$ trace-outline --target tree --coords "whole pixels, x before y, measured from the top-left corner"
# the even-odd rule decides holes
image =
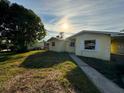
[[[60,32],[59,35],[56,36],[56,38],[63,39],[64,37],[64,32]]]
[[[5,31],[6,26],[5,28],[5,22],[7,18],[8,15],[9,3],[7,0],[1,0],[0,3],[0,35],[2,39],[2,32]]]
[[[1,33],[2,33],[2,37],[6,37],[9,40],[11,40],[11,42],[14,46],[17,51],[20,52],[26,51],[28,46],[34,43],[37,39],[40,40],[44,38],[46,34],[46,31],[45,31],[43,23],[42,24],[41,20],[32,10],[24,8],[24,7],[15,3],[14,3],[10,5],[8,4],[10,3],[7,3],[8,7],[6,8],[7,10],[7,14],[3,13],[3,15],[7,15],[7,17],[5,17],[5,21],[1,23],[2,28]]]
[[[60,33],[60,38],[64,38],[64,32],[60,32],[59,35]]]

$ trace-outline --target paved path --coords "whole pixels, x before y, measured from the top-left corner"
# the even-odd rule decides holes
[[[85,63],[76,56],[74,54],[70,54],[71,57],[79,66],[88,77],[96,86],[101,92],[102,93],[124,93],[124,89],[121,88],[111,81],[106,78],[100,73],[93,68],[89,66],[89,65]]]

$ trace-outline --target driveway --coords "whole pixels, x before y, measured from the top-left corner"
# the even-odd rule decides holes
[[[118,64],[124,64],[124,54],[112,54],[111,56],[111,60],[117,63]]]
[[[101,92],[102,93],[124,93],[124,90],[116,85],[116,84],[109,80],[100,73],[93,68],[91,67],[87,64],[81,60],[76,56],[74,54],[70,54],[70,56],[79,66],[89,78],[96,86]]]

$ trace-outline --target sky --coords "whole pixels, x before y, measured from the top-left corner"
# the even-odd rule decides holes
[[[83,30],[88,30],[107,31],[118,32],[123,29],[124,29],[124,0],[9,0],[13,3],[17,3],[24,6],[25,7],[34,11],[41,19],[44,25],[47,30],[47,35],[45,39],[47,39],[51,37],[53,37],[59,34],[59,32],[63,32],[65,33],[64,36],[67,37],[74,34],[79,32]]]

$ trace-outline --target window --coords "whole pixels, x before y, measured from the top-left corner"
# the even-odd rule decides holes
[[[70,47],[75,47],[75,42],[70,42]]]
[[[52,46],[55,46],[55,42],[52,42]]]
[[[93,50],[95,50],[96,44],[96,40],[85,40],[84,43],[84,49]]]

